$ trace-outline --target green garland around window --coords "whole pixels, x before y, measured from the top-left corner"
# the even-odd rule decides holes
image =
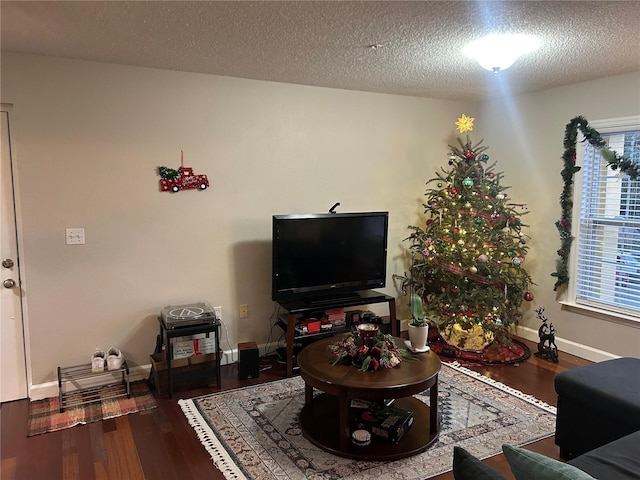
[[[562,157],[564,165],[561,175],[564,181],[564,187],[560,197],[561,217],[555,224],[560,234],[561,246],[557,253],[560,258],[556,261],[556,272],[550,274],[557,278],[554,288],[554,292],[561,286],[567,283],[569,279],[568,270],[568,263],[573,236],[571,234],[571,225],[573,198],[573,178],[575,173],[579,171],[581,167],[576,165],[576,146],[578,130],[584,135],[586,141],[599,150],[600,154],[613,170],[619,170],[623,174],[628,174],[631,180],[636,180],[639,175],[639,165],[609,149],[598,131],[589,126],[587,120],[581,116],[576,116],[566,125],[564,141],[564,153]]]

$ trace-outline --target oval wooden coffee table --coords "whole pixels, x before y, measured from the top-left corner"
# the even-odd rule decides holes
[[[404,361],[393,369],[382,368],[374,372],[362,372],[350,365],[331,365],[332,356],[327,347],[338,339],[334,337],[315,342],[303,349],[297,359],[301,376],[305,383],[305,405],[300,414],[300,426],[306,438],[319,447],[334,454],[349,458],[375,460],[396,460],[417,454],[426,450],[438,438],[439,426],[437,410],[438,379],[441,363],[437,355],[432,352],[417,354],[417,361]],[[376,401],[395,399],[393,406],[413,412],[414,418],[412,426],[397,443],[372,440],[369,446],[356,446],[351,442],[349,408],[352,399]],[[411,396],[429,389],[431,407]],[[396,345],[403,346],[404,341],[396,337]],[[314,388],[323,392],[314,398]]]

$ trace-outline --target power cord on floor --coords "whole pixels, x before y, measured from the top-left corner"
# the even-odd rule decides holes
[[[271,325],[269,332],[268,339],[267,337],[266,348],[269,350],[266,350],[263,356],[265,357],[271,355],[275,350],[271,350],[273,334],[273,329],[277,326],[277,322],[279,313],[279,306],[277,302],[274,302],[274,308],[272,313],[269,319],[269,322]],[[274,320],[275,317],[275,322]]]
[[[226,325],[223,320],[220,320],[220,324],[224,327],[224,329],[226,336],[226,342],[229,349],[231,360],[232,361],[227,363],[236,363],[237,359],[234,360],[233,349],[231,346],[229,338],[229,333]]]

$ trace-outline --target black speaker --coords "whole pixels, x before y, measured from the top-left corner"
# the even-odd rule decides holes
[[[239,364],[238,373],[238,379],[248,379],[257,378],[259,375],[259,350],[255,342],[245,342],[243,343],[238,343]]]

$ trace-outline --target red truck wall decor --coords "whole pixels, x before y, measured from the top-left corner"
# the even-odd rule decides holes
[[[161,191],[177,192],[186,189],[195,189],[204,190],[209,187],[209,182],[207,176],[203,174],[194,174],[192,167],[184,167],[183,162],[183,152],[181,149],[181,165],[177,170],[162,166],[158,167],[158,174],[162,177],[159,182]]]

